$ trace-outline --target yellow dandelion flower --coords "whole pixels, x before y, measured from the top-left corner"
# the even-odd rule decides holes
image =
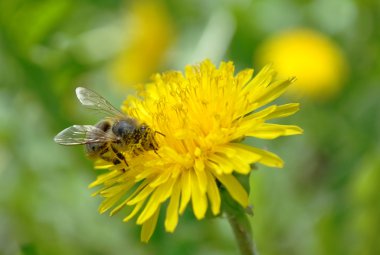
[[[289,91],[298,96],[306,96],[316,99],[327,99],[333,97],[341,90],[347,70],[347,64],[340,49],[331,39],[324,35],[311,30],[301,29],[289,31],[276,35],[264,42],[256,55],[257,59],[260,64],[272,62],[280,77],[285,77],[290,74],[297,76],[297,81]]]
[[[247,192],[234,175],[236,173],[245,175],[250,174],[252,163],[259,163],[272,167],[283,167],[283,161],[276,155],[268,151],[239,143],[245,137],[253,137],[265,139],[272,139],[282,136],[301,134],[303,130],[293,125],[270,124],[265,121],[291,115],[298,111],[299,103],[293,103],[263,107],[281,95],[295,79],[273,81],[274,71],[271,66],[266,66],[253,78],[253,70],[248,69],[235,74],[233,62],[222,62],[217,69],[208,59],[196,66],[187,66],[184,73],[173,71],[155,75],[152,83],[147,84],[138,97],[129,96],[122,106],[122,110],[128,115],[144,123],[157,132],[155,136],[158,146],[157,151],[152,150],[134,155],[124,154],[129,165],[121,164],[113,165],[104,161],[97,161],[96,167],[110,169],[105,174],[101,175],[90,186],[104,185],[97,193],[105,199],[100,206],[100,213],[112,208],[111,216],[127,205],[131,212],[123,220],[128,221],[136,216],[138,225],[142,225],[141,240],[147,242],[154,231],[161,208],[165,205],[165,230],[173,233],[178,223],[179,215],[183,214],[190,203],[195,217],[199,220],[204,218],[208,209],[215,215],[221,214],[221,198],[220,187],[224,188],[241,207],[246,208],[249,202]]]

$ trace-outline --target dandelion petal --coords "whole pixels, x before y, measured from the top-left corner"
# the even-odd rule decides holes
[[[236,178],[232,175],[225,174],[227,175],[215,175],[215,176],[224,186],[230,194],[232,198],[238,202],[244,208],[248,206],[248,194]]]
[[[151,237],[155,229],[157,222],[159,214],[159,210],[157,210],[154,215],[145,222],[142,227],[141,234],[141,241],[147,243]]]
[[[181,200],[179,212],[182,214],[186,208],[186,207],[190,200],[192,191],[191,188],[190,170],[183,172],[181,178],[182,189],[181,190]]]
[[[281,136],[287,136],[291,135],[302,134],[303,130],[297,126],[291,125],[285,125],[273,124],[263,123],[252,130],[245,135],[263,139],[273,139],[277,138]]]
[[[207,208],[207,204],[206,193],[202,192],[198,184],[197,178],[194,172],[190,172],[192,187],[192,202],[194,214],[198,220],[204,218]]]
[[[221,199],[218,187],[217,187],[214,176],[211,175],[211,173],[207,172],[208,187],[207,192],[211,205],[211,209],[213,214],[215,215],[219,214],[220,211]]]
[[[172,196],[171,196],[169,204],[167,208],[165,223],[165,227],[166,231],[170,232],[174,232],[175,229],[178,223],[178,211],[180,195],[180,184],[177,182],[174,186]]]

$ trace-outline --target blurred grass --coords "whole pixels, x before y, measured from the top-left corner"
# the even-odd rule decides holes
[[[94,123],[100,118],[80,109],[74,95],[74,88],[79,85],[94,88],[116,105],[132,90],[114,80],[111,69],[123,50],[130,46],[128,36],[133,26],[130,22],[134,14],[132,6],[139,2],[109,1],[37,1],[17,0],[0,2],[0,187],[0,254],[119,254],[125,251],[134,254],[237,254],[231,230],[224,219],[197,222],[190,212],[185,214],[174,234],[164,233],[161,220],[151,242],[147,246],[139,243],[139,228],[132,223],[122,224],[121,216],[111,217],[97,214],[96,209],[100,201],[91,197],[87,185],[96,177],[90,162],[84,158],[82,149],[61,147],[53,143],[52,136],[70,124]],[[284,170],[266,169],[261,166],[251,174],[251,197],[255,214],[252,221],[256,243],[261,254],[380,254],[380,244],[376,241],[380,235],[379,175],[380,101],[380,30],[376,28],[380,21],[380,2],[373,0],[303,1],[299,0],[221,1],[161,1],[176,34],[169,46],[154,59],[155,70],[182,69],[184,64],[191,64],[209,57],[215,62],[222,60],[233,60],[239,69],[250,67],[260,68],[253,61],[257,48],[271,36],[291,28],[304,27],[316,30],[334,40],[346,57],[350,72],[340,93],[329,101],[318,101],[301,97],[302,110],[286,122],[299,124],[306,131],[303,136],[288,138],[265,142],[253,140],[246,141],[277,152],[287,162]],[[156,40],[150,31],[145,31],[147,40]],[[135,52],[146,50],[136,47]]]

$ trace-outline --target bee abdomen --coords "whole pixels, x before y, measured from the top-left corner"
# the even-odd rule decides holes
[[[94,155],[100,153],[106,153],[108,150],[105,143],[90,143],[85,145],[86,152],[90,155]]]

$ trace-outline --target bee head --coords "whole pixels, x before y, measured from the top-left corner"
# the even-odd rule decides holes
[[[113,124],[112,131],[116,136],[125,138],[130,136],[135,131],[136,127],[136,123],[133,122],[133,120],[121,120]]]

